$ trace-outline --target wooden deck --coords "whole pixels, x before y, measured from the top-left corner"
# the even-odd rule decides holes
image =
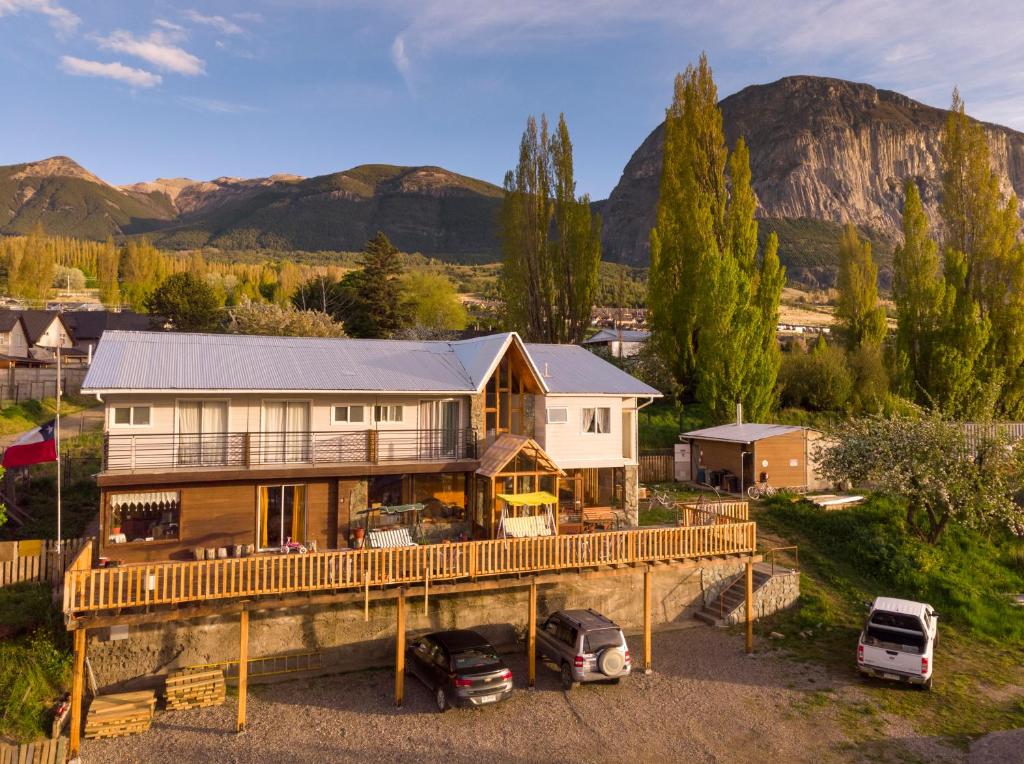
[[[603,532],[538,538],[508,539],[386,549],[369,549],[186,562],[149,563],[101,569],[89,569],[83,564],[87,549],[65,575],[64,611],[72,628],[75,617],[133,608],[315,592],[369,591],[371,587],[405,586],[519,576],[544,572],[575,571],[587,568],[754,554],[756,547],[756,522],[733,522],[725,524]]]

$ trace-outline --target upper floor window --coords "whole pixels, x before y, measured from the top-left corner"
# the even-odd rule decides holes
[[[583,431],[589,433],[609,433],[611,428],[611,411],[609,407],[598,407],[594,408],[582,408],[583,422]]]
[[[568,411],[567,407],[553,407],[546,410],[547,419],[547,423],[551,424],[562,423],[566,423],[568,420]]]
[[[365,415],[364,406],[358,405],[348,405],[344,406],[333,406],[333,423],[363,423],[365,420]]]
[[[401,422],[403,419],[403,406],[399,405],[376,405],[374,408],[374,422]]]
[[[147,405],[140,406],[117,406],[113,407],[112,424],[116,426],[148,426],[151,422],[151,407]]]

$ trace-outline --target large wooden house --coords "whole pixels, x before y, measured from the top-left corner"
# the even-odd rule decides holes
[[[413,526],[421,539],[496,538],[506,516],[523,510],[503,496],[543,493],[557,497],[552,532],[571,527],[585,508],[606,506],[635,524],[637,501],[637,411],[660,393],[579,346],[526,344],[513,332],[454,342],[301,338],[107,331],[97,350],[82,391],[100,397],[106,411],[104,461],[98,480],[101,498],[100,556],[130,562],[189,558],[208,549],[278,549],[289,540],[315,543],[320,550],[345,548],[369,526]]]

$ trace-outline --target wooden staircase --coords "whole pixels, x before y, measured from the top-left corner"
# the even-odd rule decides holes
[[[732,579],[726,587],[715,597],[707,602],[702,609],[693,614],[695,618],[711,626],[728,626],[730,616],[740,610],[740,621],[745,619],[744,607],[746,599],[745,592],[745,572]],[[753,591],[756,597],[757,592],[762,588],[773,578],[772,566],[761,563],[754,564],[753,577]],[[776,569],[775,575],[788,574],[790,570]]]

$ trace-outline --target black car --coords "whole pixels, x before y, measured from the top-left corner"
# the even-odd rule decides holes
[[[495,649],[479,634],[471,630],[454,630],[430,634],[413,640],[406,650],[406,670],[419,678],[427,688],[433,692],[438,711],[443,712],[450,706],[480,706],[500,702],[512,695],[512,673],[499,658]]]

